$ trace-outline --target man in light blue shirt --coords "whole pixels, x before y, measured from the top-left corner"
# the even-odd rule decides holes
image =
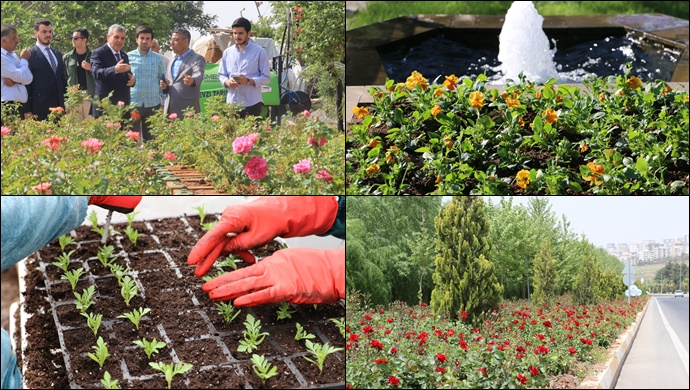
[[[248,115],[259,116],[263,107],[261,86],[268,84],[270,80],[269,61],[266,51],[260,46],[248,40],[251,29],[251,23],[246,19],[241,17],[235,20],[232,25],[232,34],[236,44],[226,49],[223,53],[218,72],[219,80],[224,87],[228,89],[226,102],[238,104],[241,108],[239,115],[241,119]]]
[[[10,25],[2,25],[1,30],[1,43],[2,63],[1,76],[1,98],[2,104],[15,103],[20,103],[19,110],[19,115],[20,119],[24,119],[24,111],[23,104],[27,102],[28,98],[28,93],[25,85],[32,82],[33,76],[29,69],[28,60],[32,54],[28,49],[23,49],[19,57],[14,53],[20,40],[17,34],[16,28]]]
[[[136,110],[140,116],[138,119],[135,115],[134,129],[140,133],[142,143],[152,139],[149,129],[149,124],[145,121],[156,112],[161,106],[161,100],[166,98],[159,81],[165,79],[165,69],[163,60],[161,55],[151,50],[151,46],[153,38],[153,32],[150,26],[142,25],[136,31],[136,41],[139,48],[127,53],[130,63],[132,73],[138,82],[131,88],[131,101],[137,106]]]

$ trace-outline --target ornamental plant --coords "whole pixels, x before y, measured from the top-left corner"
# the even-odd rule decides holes
[[[69,271],[65,271],[65,272],[61,277],[61,279],[65,280],[69,280],[72,290],[74,290],[78,281],[78,280],[85,272],[83,267],[79,267],[81,268],[75,270]]]
[[[84,313],[91,305],[95,303],[92,298],[95,293],[95,286],[91,285],[86,289],[83,290],[81,294],[74,292],[76,299],[77,299],[75,303],[76,307],[80,312],[80,313]]]
[[[138,293],[138,288],[134,280],[128,276],[124,276],[122,280],[121,287],[121,294],[125,301],[125,305],[129,307],[129,303],[132,298]]]
[[[345,319],[343,318],[341,319],[333,318],[329,320],[331,321],[337,326],[342,337],[345,338]]]
[[[87,353],[88,357],[97,362],[102,369],[104,363],[106,359],[109,355],[107,346],[102,337],[100,335],[97,340],[96,345],[91,347],[95,350],[95,353],[90,353],[92,352]]]
[[[277,367],[272,365],[265,359],[263,355],[253,354],[251,360],[253,364],[253,369],[256,375],[260,377],[264,386],[266,381],[266,380],[276,375],[277,375]]]
[[[278,315],[277,320],[285,319],[289,319],[292,318],[292,314],[293,314],[297,311],[295,310],[290,310],[290,306],[288,302],[281,302],[278,309],[277,314]]]
[[[556,84],[555,78],[539,83],[528,82],[521,74],[518,81],[509,79],[504,92],[486,88],[486,75],[460,79],[453,74],[432,83],[416,71],[403,83],[387,80],[384,87],[372,87],[369,92],[375,102],[370,106],[354,108],[353,113],[361,122],[353,125],[347,143],[346,171],[348,175],[347,192],[353,194],[418,194],[423,193],[477,195],[548,194],[688,194],[688,91],[674,90],[663,80],[643,82],[633,75],[629,63],[622,75],[599,78],[590,78],[583,81],[585,88]]]
[[[122,278],[128,271],[129,273],[130,268],[128,266],[126,269],[121,265],[117,264],[113,262],[109,264],[109,267],[111,272],[116,278],[118,282],[118,285],[122,286]]]
[[[239,352],[243,352],[252,353],[252,351],[258,348],[268,334],[269,333],[264,332],[260,332],[261,329],[260,320],[255,320],[251,314],[247,314],[246,321],[244,322],[245,328],[243,331],[244,339],[239,342],[240,344],[237,350]]]
[[[125,215],[128,221],[128,226],[131,226],[133,222],[136,215],[140,213],[139,211],[133,211]]]
[[[313,343],[309,340],[306,340],[305,345],[306,343],[307,351],[310,353],[317,359],[313,360],[305,356],[304,358],[318,366],[321,374],[323,368],[323,364],[327,356],[332,353],[342,350],[344,348],[337,348],[331,347],[328,343],[322,344],[317,343]]]
[[[172,388],[171,387],[171,382],[173,377],[178,374],[182,374],[190,370],[193,366],[193,365],[180,362],[174,365],[171,363],[165,364],[161,362],[149,362],[149,365],[156,370],[162,371],[168,384],[168,389]]]
[[[126,318],[130,320],[135,326],[138,331],[139,327],[139,322],[142,316],[143,316],[150,312],[150,311],[149,307],[144,309],[140,307],[139,310],[135,309],[130,312],[123,313],[122,315],[116,317],[119,318]]]
[[[146,354],[148,359],[150,360],[152,353],[159,353],[159,348],[164,348],[167,344],[162,341],[157,341],[156,338],[150,341],[145,338],[140,339],[142,340],[134,340],[133,343],[143,348]]]
[[[59,256],[58,257],[58,261],[54,262],[51,263],[62,270],[66,273],[69,266],[70,261],[70,257],[75,251],[73,250],[68,253],[64,253],[64,252]]]
[[[64,253],[64,249],[67,245],[76,243],[75,242],[74,240],[70,235],[66,234],[64,235],[59,237],[58,240],[61,249]]]
[[[216,302],[216,308],[223,317],[226,323],[230,323],[240,314],[241,310],[236,308],[228,301],[226,302]]]
[[[119,388],[118,384],[117,386],[118,380],[111,380],[111,377],[108,371],[106,371],[102,380],[101,378],[101,383],[103,384],[105,389],[119,389]]]
[[[98,259],[104,267],[109,268],[110,264],[114,261],[114,259],[110,259],[114,251],[114,247],[110,245],[100,247],[97,253],[97,257]]]
[[[128,238],[132,244],[132,245],[136,246],[136,242],[138,238],[138,237],[142,235],[135,229],[128,225],[125,229],[124,231]]]
[[[301,324],[297,323],[296,322],[296,326],[297,332],[296,330],[295,340],[299,341],[300,340],[306,340],[315,338],[315,336],[305,331]]]
[[[102,314],[99,314],[95,315],[92,313],[83,313],[82,311],[81,315],[87,318],[87,324],[90,329],[94,332],[94,336],[96,336],[102,320]]]

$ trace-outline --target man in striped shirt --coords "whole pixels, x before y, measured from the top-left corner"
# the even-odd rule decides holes
[[[134,115],[135,119],[134,126],[136,131],[140,132],[142,143],[153,138],[149,131],[149,126],[146,120],[158,110],[161,108],[161,99],[165,100],[165,95],[160,86],[160,80],[165,78],[165,69],[162,56],[151,49],[153,34],[151,27],[144,25],[136,29],[136,41],[139,48],[127,53],[130,62],[131,70],[137,82],[131,90],[131,101],[136,105],[139,116]]]

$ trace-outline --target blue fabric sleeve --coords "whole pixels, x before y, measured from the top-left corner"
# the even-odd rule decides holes
[[[83,196],[1,196],[1,267],[3,271],[32,253],[42,248],[59,237],[75,229],[83,223],[87,212],[87,198]]]
[[[22,384],[22,379],[20,371],[17,365],[15,353],[12,353],[10,339],[8,334],[4,328],[0,328],[1,332],[1,345],[2,349],[1,372],[2,376],[1,379],[2,389],[19,389]]]

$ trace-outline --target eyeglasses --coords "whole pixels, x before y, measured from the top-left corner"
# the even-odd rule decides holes
[[[72,41],[73,40],[83,39],[83,37],[75,36],[71,37]]]

